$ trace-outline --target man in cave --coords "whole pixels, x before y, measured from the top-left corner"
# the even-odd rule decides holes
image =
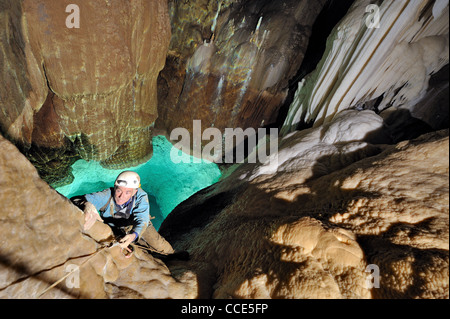
[[[138,174],[132,171],[124,171],[117,176],[113,187],[99,192],[73,197],[70,200],[85,213],[85,220],[84,229],[89,230],[97,220],[106,223],[111,227],[116,238],[119,238],[119,246],[126,251],[128,257],[132,252],[132,247],[130,244],[142,239],[152,252],[159,253],[166,256],[174,254],[173,248],[156,230],[153,226],[150,220],[150,207],[147,193],[140,188],[140,178]]]

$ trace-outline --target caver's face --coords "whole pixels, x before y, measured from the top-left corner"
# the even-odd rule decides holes
[[[129,199],[137,193],[137,189],[132,188],[128,188],[121,186],[116,186],[115,188],[114,199],[116,203],[116,204],[121,205],[125,204]]]

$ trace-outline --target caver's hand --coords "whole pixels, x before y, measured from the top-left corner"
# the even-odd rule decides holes
[[[88,202],[85,205],[84,213],[85,215],[85,220],[84,229],[85,231],[90,229],[97,220],[103,222],[103,220],[100,216],[95,207],[92,203]]]
[[[119,242],[119,246],[122,248],[126,249],[137,237],[135,233],[134,233],[124,236]]]

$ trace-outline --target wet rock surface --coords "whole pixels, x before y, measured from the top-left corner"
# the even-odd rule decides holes
[[[165,67],[161,73],[159,81],[159,90],[160,96],[158,126],[170,132],[177,127],[183,127],[192,132],[192,119],[201,120],[203,127],[213,127],[223,131],[226,127],[258,128],[275,122],[280,108],[287,95],[288,83],[302,63],[308,44],[312,26],[326,1],[290,1],[223,1],[219,2],[199,1],[186,3],[177,1],[169,1],[173,34]]]

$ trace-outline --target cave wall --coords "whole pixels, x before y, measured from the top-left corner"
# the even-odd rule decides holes
[[[111,1],[99,2],[79,1],[80,28],[68,28],[66,24],[69,14],[64,3],[24,0],[11,3],[5,0],[0,2],[1,39],[0,64],[3,85],[0,89],[0,132],[19,147],[38,169],[43,179],[56,186],[72,181],[70,165],[79,158],[98,161],[105,167],[118,169],[143,163],[152,156],[151,138],[155,127],[167,133],[179,127],[192,131],[193,119],[202,120],[202,128],[254,128],[277,125],[284,121],[281,133],[285,135],[304,123],[319,125],[332,119],[339,111],[349,108],[382,110],[405,108],[435,129],[442,128],[443,106],[448,99],[448,79],[435,87],[430,87],[430,78],[448,63],[448,4],[444,1],[383,1],[375,4],[379,14],[379,26],[369,26],[374,12],[366,9],[372,5],[368,0],[345,2],[344,9],[350,8],[328,37],[325,53],[318,52],[311,65],[302,65],[309,45],[313,26],[319,16],[336,5],[335,1],[211,1]],[[285,120],[278,118],[280,109],[293,95],[293,83],[302,75]]]
[[[197,1],[193,2],[171,1],[111,1],[99,2],[79,1],[80,28],[68,28],[66,24],[69,14],[64,3],[25,0],[10,4],[6,1],[1,1],[2,37],[2,77],[7,85],[1,88],[1,104],[0,127],[2,134],[15,143],[37,168],[44,179],[56,186],[71,182],[70,165],[79,158],[98,161],[105,167],[115,169],[137,165],[149,159],[152,153],[151,138],[155,125],[167,132],[179,127],[192,130],[192,119],[202,120],[203,127],[215,127],[222,130],[227,127],[256,128],[274,123],[287,94],[289,81],[297,72],[308,46],[312,26],[325,4],[325,0],[311,2],[287,0],[279,3],[271,1]]]
[[[157,116],[157,76],[164,65],[171,34],[167,3],[163,1],[78,1],[80,28],[68,28],[66,24],[70,11],[66,12],[67,4],[62,1],[0,1],[1,45],[0,60],[2,82],[6,84],[0,87],[1,104],[0,123],[1,132],[16,144],[40,170],[41,175],[49,182],[54,182],[66,177],[69,166],[77,158],[99,161],[107,168],[121,168],[139,164],[149,159],[152,153],[151,139],[153,126]]]
[[[159,81],[160,97],[158,111],[158,125],[169,132],[178,127],[185,128],[192,132],[193,119],[201,120],[202,127],[213,127],[223,131],[226,127],[235,128],[256,128],[272,124],[276,121],[279,110],[287,95],[289,81],[296,73],[302,62],[307,49],[313,23],[323,8],[326,1],[255,1],[240,1],[169,1],[171,19],[173,34],[165,67],[162,71]]]

